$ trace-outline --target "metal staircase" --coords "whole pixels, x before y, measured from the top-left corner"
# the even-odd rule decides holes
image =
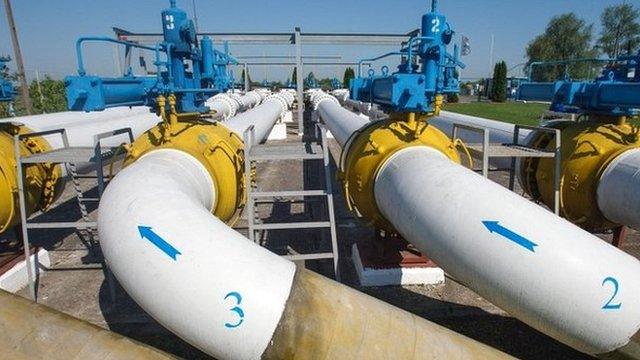
[[[333,263],[336,280],[340,279],[338,264],[338,256],[336,226],[334,209],[332,180],[329,153],[327,146],[326,128],[318,124],[316,128],[316,141],[270,144],[257,144],[255,139],[254,128],[250,127],[243,135],[245,147],[245,166],[247,197],[246,212],[250,240],[260,244],[260,238],[256,237],[256,233],[274,230],[301,229],[318,229],[321,234],[321,241],[325,242],[326,230],[329,229],[331,250],[307,253],[298,253],[291,246],[287,246],[287,253],[283,257],[295,261],[300,261],[326,259],[333,259]],[[293,190],[259,191],[257,176],[253,176],[255,167],[258,162],[275,161],[286,161],[288,160],[322,160],[322,171],[324,175],[324,189],[314,190]],[[305,206],[319,198],[323,198],[326,202],[326,213],[322,217],[329,220],[318,220],[321,216],[308,211],[312,218],[306,221],[290,222],[264,222],[257,211],[257,202],[268,202],[275,203],[276,199],[301,199]]]
[[[134,140],[131,128],[124,128],[95,135],[94,140],[94,147],[70,147],[65,128],[34,133],[20,134],[14,136],[14,145],[16,150],[18,193],[21,223],[21,229],[20,236],[23,242],[25,259],[30,259],[31,255],[30,248],[29,229],[74,229],[86,236],[88,240],[84,240],[80,235],[80,240],[93,256],[98,246],[97,222],[91,219],[86,203],[98,203],[105,187],[104,166],[113,163],[126,154],[122,146],[110,147],[103,147],[100,142],[105,139],[126,134],[130,143]],[[23,168],[31,164],[62,164],[67,172],[67,176],[71,181],[76,194],[77,201],[81,215],[81,220],[68,222],[51,221],[41,222],[29,220],[37,215],[27,216],[26,211],[25,188],[23,174]],[[62,148],[38,153],[28,156],[22,156],[20,150],[20,143],[30,138],[47,135],[52,136],[56,134],[60,136],[63,144]],[[27,266],[27,274],[30,293],[32,299],[37,302],[37,280],[39,268],[35,261]],[[97,198],[86,197],[79,180],[84,178],[96,179],[98,194]],[[103,260],[101,264],[108,283],[111,299],[115,302],[115,290],[112,275]],[[78,173],[76,163],[92,164],[97,175],[82,175]],[[80,266],[77,270],[84,270]],[[56,269],[51,267],[50,271]]]

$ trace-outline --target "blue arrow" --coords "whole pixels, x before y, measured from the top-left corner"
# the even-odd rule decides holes
[[[177,260],[177,256],[182,254],[175,248],[161,237],[154,232],[151,227],[145,226],[138,226],[139,233],[142,239],[146,239],[148,240],[165,253],[174,260]]]
[[[500,225],[498,221],[482,221],[483,225],[492,233],[496,233],[521,246],[527,249],[532,252],[535,252],[534,247],[539,245],[522,236]]]

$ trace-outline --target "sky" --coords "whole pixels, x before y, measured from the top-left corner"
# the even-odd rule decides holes
[[[195,0],[200,32],[292,32],[297,25],[305,32],[327,32],[406,33],[419,27],[421,17],[430,7],[430,0],[324,0],[320,1],[288,0],[275,1],[255,0],[232,1],[206,0]],[[41,77],[47,74],[57,79],[76,72],[75,42],[78,37],[89,35],[114,36],[111,29],[115,26],[135,32],[160,32],[160,11],[169,5],[169,0],[11,0],[28,78],[33,79],[37,70]],[[440,9],[458,35],[464,35],[471,39],[471,55],[462,58],[468,67],[460,73],[463,79],[474,79],[487,76],[492,72],[490,49],[491,37],[494,36],[493,61],[506,60],[509,69],[523,62],[527,43],[543,31],[551,17],[571,11],[594,25],[596,36],[600,31],[599,19],[603,8],[618,4],[624,0],[440,0]],[[395,50],[391,47],[353,46],[320,46],[304,46],[304,55],[338,56],[349,62]],[[114,51],[110,45],[88,45],[86,49],[86,65],[89,73],[112,76],[116,73]],[[260,55],[294,55],[293,46],[253,45],[232,47],[231,51],[235,56]],[[256,67],[249,70],[253,80],[285,80],[291,75],[292,67]],[[13,55],[3,4],[0,4],[0,54]],[[313,71],[316,77],[342,77],[344,66],[307,67],[305,71]],[[177,0],[178,6],[193,14],[193,0]],[[397,59],[375,64],[376,71],[381,66],[395,64]],[[625,0],[639,8],[640,0]],[[518,75],[520,68],[516,67],[511,74]],[[151,57],[147,56],[149,65]]]

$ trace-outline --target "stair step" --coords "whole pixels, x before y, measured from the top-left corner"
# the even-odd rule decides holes
[[[327,228],[331,227],[331,223],[327,221],[325,222],[305,222],[283,223],[279,223],[257,224],[252,227],[255,230],[267,230],[290,229],[313,228]]]

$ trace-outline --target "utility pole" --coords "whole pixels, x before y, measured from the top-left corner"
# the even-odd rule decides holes
[[[192,0],[192,4],[194,17],[194,26],[196,31],[196,35],[199,31],[199,28],[197,15],[196,4],[196,0]]]
[[[22,99],[24,105],[27,113],[30,115],[32,114],[32,107],[31,100],[29,96],[29,90],[26,79],[23,61],[14,20],[10,0],[4,0],[5,9],[11,35],[14,54],[16,62],[18,79],[20,83]]]
[[[489,58],[490,64],[490,76],[492,73],[494,65],[493,61],[494,53],[494,35],[492,32],[491,36],[490,49],[490,60]]]

